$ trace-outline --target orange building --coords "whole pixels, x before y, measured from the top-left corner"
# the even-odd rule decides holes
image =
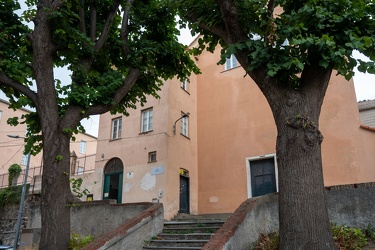
[[[116,199],[121,203],[148,201],[163,202],[166,219],[170,219],[179,212],[198,214],[232,212],[247,198],[277,191],[278,179],[275,148],[277,131],[268,103],[254,82],[247,76],[234,57],[230,58],[225,65],[216,65],[220,58],[220,50],[218,49],[212,54],[206,51],[194,59],[203,74],[191,76],[189,80],[182,83],[175,79],[166,82],[159,93],[160,99],[149,97],[146,105],[135,110],[129,110],[129,116],[104,114],[100,118],[95,177],[98,184],[93,191],[98,199]],[[325,138],[322,145],[325,185],[334,185],[375,181],[375,139],[375,133],[360,127],[359,114],[352,80],[347,82],[343,77],[333,75],[323,106],[320,121],[320,128]]]
[[[23,138],[26,134],[26,124],[20,124],[15,127],[7,124],[7,119],[14,117],[19,117],[21,120],[21,116],[30,112],[29,110],[25,109],[13,110],[8,108],[9,104],[7,101],[0,99],[0,178],[0,188],[8,186],[8,168],[15,163],[20,165],[24,170],[27,163],[27,155],[23,155],[24,145],[24,140],[21,138],[11,138],[7,135],[15,135]],[[71,175],[80,175],[94,171],[95,165],[95,158],[97,142],[97,138],[87,134],[80,133],[75,136],[76,140],[70,142],[70,149],[72,153],[71,164]],[[31,156],[29,168],[30,168],[28,182],[30,182],[35,175],[40,175],[42,172],[43,161],[42,163],[42,152],[35,156]],[[23,174],[18,179],[17,183],[21,184],[23,180]]]

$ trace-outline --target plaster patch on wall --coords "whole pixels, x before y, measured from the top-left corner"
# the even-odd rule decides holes
[[[124,191],[126,192],[130,192],[131,188],[136,184],[132,183],[125,183],[124,187]]]
[[[156,176],[151,174],[149,171],[147,174],[142,177],[141,184],[140,186],[142,190],[149,191],[153,190],[154,187],[155,189],[156,181]]]
[[[210,196],[212,197],[209,197],[209,202],[215,202],[215,203],[219,201],[218,197],[214,196]]]

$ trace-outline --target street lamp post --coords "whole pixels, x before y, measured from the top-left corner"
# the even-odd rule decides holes
[[[17,248],[19,236],[20,235],[21,223],[23,209],[26,193],[27,182],[29,166],[31,157],[30,152],[27,155],[27,162],[25,170],[24,180],[22,190],[21,198],[18,215],[17,220],[15,236],[13,247],[14,250],[18,249]],[[8,135],[8,137],[13,138],[24,138],[17,135]]]

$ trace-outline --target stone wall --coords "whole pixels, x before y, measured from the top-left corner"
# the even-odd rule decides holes
[[[91,235],[96,238],[103,234],[112,230],[125,222],[130,220],[143,212],[153,205],[152,203],[142,203],[116,204],[116,200],[102,200],[104,201],[77,202],[75,207],[72,207],[71,212],[71,230],[76,233],[83,236]],[[15,233],[15,225],[17,221],[18,209],[19,205],[5,206],[0,212],[0,244],[13,245]],[[25,205],[24,211],[22,216],[25,220],[21,228],[36,229],[41,227],[40,205],[39,196],[37,195],[29,195]],[[23,243],[21,240],[20,244],[22,247]]]
[[[278,194],[274,193],[267,195],[249,199],[244,202],[240,206],[203,248],[203,250],[217,250],[221,249],[230,250],[240,250],[251,249],[252,245],[258,238],[260,233],[269,233],[278,230],[279,225],[278,216]],[[344,185],[339,186],[327,187],[327,199],[329,216],[331,221],[339,225],[345,225],[358,228],[366,228],[368,224],[375,225],[375,183],[366,183],[362,184]]]

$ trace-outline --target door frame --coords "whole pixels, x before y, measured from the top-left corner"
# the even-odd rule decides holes
[[[123,172],[112,172],[114,173],[104,174],[103,183],[103,190],[102,199],[105,200],[110,199],[105,197],[104,196],[106,188],[105,183],[106,185],[106,179],[109,178],[109,186],[110,184],[110,176],[113,175],[118,175],[119,180],[118,189],[117,203],[119,204],[122,203],[122,199],[123,177]]]
[[[250,164],[251,166],[251,161],[255,161],[260,160],[272,158],[274,159],[275,172],[276,186],[276,192],[279,192],[278,179],[278,169],[277,162],[276,153],[271,153],[273,154],[269,154],[252,157],[247,157],[246,160],[246,174],[247,178],[246,182],[247,186],[247,190],[248,198],[252,198],[252,194],[251,175],[251,171]]]
[[[185,170],[187,174],[181,174],[181,172],[180,171],[179,178],[179,191],[181,188],[181,178],[185,178],[187,182],[187,211],[182,211],[181,208],[181,190],[179,193],[179,208],[178,212],[181,213],[191,214],[190,213],[190,178],[188,173],[189,173],[188,171],[184,169]]]

